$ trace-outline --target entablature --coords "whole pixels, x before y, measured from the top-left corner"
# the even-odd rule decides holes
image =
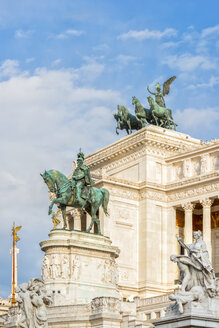
[[[203,196],[209,193],[210,197],[219,195],[219,172],[214,172],[214,173],[194,179],[187,180],[172,184],[161,184],[148,182],[136,183],[113,177],[104,178],[96,181],[96,186],[106,186],[113,195],[120,195],[123,197],[132,198],[132,196],[134,200],[140,200],[146,198],[146,197],[160,201],[166,202],[170,202],[177,201],[181,199],[189,198],[199,196]]]
[[[174,154],[178,154],[189,150],[198,148],[203,147],[200,141],[182,133],[166,129],[151,125],[150,125],[136,132],[121,139],[106,147],[101,149],[94,153],[86,157],[86,164],[92,169],[96,167],[103,166],[108,162],[116,159],[120,157],[124,157],[128,152],[136,151],[144,146],[145,148],[149,147],[153,149],[154,154],[158,153],[159,156],[165,157],[169,157]]]

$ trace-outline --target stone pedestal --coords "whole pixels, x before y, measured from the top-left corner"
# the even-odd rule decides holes
[[[174,327],[181,328],[218,328],[219,326],[219,319],[217,319],[210,317],[204,317],[192,315],[183,315],[181,316],[169,319],[167,318],[154,322],[155,327],[162,328],[176,328]]]
[[[49,233],[49,239],[40,243],[41,248],[45,253],[42,269],[42,276],[47,289],[53,293],[54,297],[54,305],[63,305],[86,304],[96,297],[108,297],[121,298],[117,289],[118,273],[117,265],[115,260],[119,254],[119,249],[111,245],[111,240],[107,237],[77,231],[55,230]]]
[[[204,328],[202,327],[211,328],[219,328],[219,298],[209,299],[211,298],[207,298],[200,302],[191,302],[184,305],[184,313],[180,314],[177,307],[172,305],[167,308],[167,312],[164,318],[153,323],[155,327],[162,328],[176,328],[174,327],[183,328]]]
[[[121,307],[121,303],[119,299],[113,298],[99,297],[101,298],[94,298],[91,303],[91,309],[92,313],[90,317],[90,319],[91,327],[96,328],[120,328],[121,326],[122,317],[120,313]]]

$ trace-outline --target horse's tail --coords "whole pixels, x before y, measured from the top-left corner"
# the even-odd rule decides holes
[[[169,113],[170,118],[173,120],[172,113],[171,109],[167,109]]]
[[[103,197],[102,206],[105,214],[108,215],[110,214],[107,212],[107,208],[109,200],[109,191],[107,189],[101,188],[103,189],[100,189],[103,195]]]

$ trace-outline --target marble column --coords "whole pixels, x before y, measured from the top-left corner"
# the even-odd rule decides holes
[[[193,210],[195,205],[189,202],[182,205],[183,210],[184,208],[185,214],[185,219],[184,236],[184,243],[187,244],[191,244],[193,241]]]
[[[212,255],[211,236],[211,210],[212,200],[208,198],[200,200],[201,205],[202,203],[203,209],[203,239],[205,242],[206,243],[209,254],[209,257],[211,261]]]

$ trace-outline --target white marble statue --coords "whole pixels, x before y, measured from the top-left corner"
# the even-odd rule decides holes
[[[209,254],[207,249],[206,244],[203,240],[201,231],[195,231],[193,235],[195,242],[189,245],[184,244],[181,238],[177,237],[178,242],[187,250],[187,255],[171,255],[170,260],[177,263],[180,272],[180,276],[181,292],[176,293],[169,296],[170,300],[175,300],[178,307],[180,313],[183,313],[183,307],[186,303],[195,301],[199,301],[203,296],[207,298],[211,298],[215,297],[217,293],[216,286],[215,272],[212,266],[209,258]]]
[[[35,278],[26,283],[22,284],[15,289],[18,294],[17,300],[18,306],[18,318],[17,323],[19,327],[24,328],[48,328],[47,315],[47,311],[46,307],[52,303],[51,297],[47,292],[44,284],[42,280]]]
[[[190,291],[187,292],[185,291],[178,292],[177,294],[170,294],[169,297],[170,300],[174,300],[176,301],[175,304],[171,305],[173,309],[177,305],[180,313],[182,313],[184,312],[183,305],[184,305],[190,302],[197,301],[201,301],[204,297],[204,291],[202,287],[200,286],[195,286],[197,287],[192,287]]]

